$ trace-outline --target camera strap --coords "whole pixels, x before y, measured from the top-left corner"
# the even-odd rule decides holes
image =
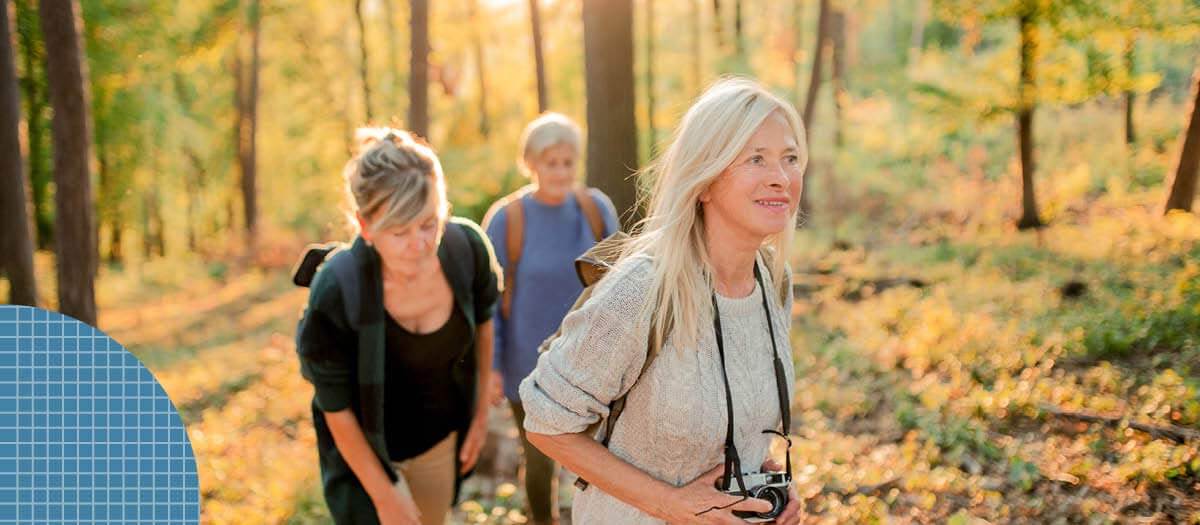
[[[725,459],[725,469],[721,481],[721,488],[728,490],[735,477],[744,496],[748,488],[743,478],[740,460],[734,439],[734,417],[731,391],[726,368],[722,329],[718,304],[715,293],[712,295],[714,331],[719,354],[726,397],[727,425],[724,449]],[[782,436],[787,441],[786,462],[785,466],[788,479],[791,479],[790,440],[787,436],[790,426],[790,412],[787,400],[787,391],[786,376],[779,352],[768,302],[766,290],[757,261],[754,267],[754,276],[761,292],[763,309],[766,317],[772,349],[775,380],[783,431],[765,430],[763,432]]]

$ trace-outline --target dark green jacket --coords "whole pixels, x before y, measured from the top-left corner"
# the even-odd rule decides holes
[[[332,516],[337,524],[378,524],[374,507],[367,493],[336,447],[322,413],[352,408],[368,441],[392,482],[397,479],[388,455],[384,433],[385,310],[383,306],[379,253],[358,236],[349,248],[334,253],[321,267],[312,281],[308,304],[297,330],[297,347],[303,376],[314,385],[312,413],[317,436],[324,494]],[[492,318],[499,296],[499,269],[491,246],[477,225],[467,219],[451,218],[437,253],[457,304],[467,321],[473,339],[476,326]],[[458,434],[457,452],[474,413],[477,372],[475,345],[473,340],[453,366],[454,387],[471,408],[456,422]],[[356,283],[358,290],[348,293],[340,288],[344,282]],[[455,452],[456,498],[461,481]],[[345,305],[346,297],[359,299],[357,305]]]

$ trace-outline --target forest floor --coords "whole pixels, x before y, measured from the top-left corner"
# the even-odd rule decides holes
[[[792,457],[811,523],[895,522],[900,523],[1200,523],[1200,340],[1200,220],[1190,214],[1162,218],[1150,196],[1118,202],[1101,199],[1080,210],[1060,210],[1051,226],[1037,232],[1016,232],[1005,218],[963,200],[954,206],[914,205],[902,221],[882,221],[842,237],[797,234],[793,344],[797,375]],[[320,492],[309,403],[312,389],[300,376],[292,339],[306,292],[291,285],[287,273],[297,246],[284,244],[253,264],[153,262],[137,272],[101,272],[100,327],[140,358],[156,374],[186,422],[199,467],[204,523],[321,523],[329,521]],[[453,514],[457,523],[525,523],[516,434],[506,407],[493,410],[492,435],[479,474],[465,485],[465,497]],[[569,505],[571,486],[566,472],[560,487],[564,506]]]

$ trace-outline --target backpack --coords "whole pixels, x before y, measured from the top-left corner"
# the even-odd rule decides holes
[[[577,310],[590,298],[598,283],[613,268],[620,258],[623,246],[629,238],[628,234],[618,231],[598,243],[574,261],[576,272],[584,289],[569,310],[567,315]],[[599,442],[603,447],[608,448],[615,424],[623,411],[627,397],[632,390],[632,387],[610,403],[608,417],[589,425],[585,430],[584,434],[595,436],[602,425],[604,430]],[[662,341],[656,338],[657,329],[658,307],[657,304],[651,316],[651,322],[647,337],[646,357],[634,384],[645,374],[657,356],[671,330],[671,326],[667,324]],[[541,343],[538,348],[538,354],[548,351],[553,341],[561,336],[561,326],[558,330]],[[769,274],[773,252],[769,250],[762,250],[764,262]],[[590,483],[581,477],[576,479],[575,484],[581,490],[585,490]],[[781,294],[780,303],[786,302],[786,296]],[[776,282],[772,274],[772,283]]]
[[[500,312],[504,319],[510,319],[516,276],[523,246],[524,228],[524,214],[522,198],[532,191],[532,187],[527,186],[501,199],[496,205],[495,210],[503,209],[506,217],[506,244],[507,262],[504,266],[504,284],[501,299]],[[598,206],[590,194],[589,188],[577,187],[573,192],[594,237],[598,243],[604,239],[604,221]],[[484,219],[484,229],[490,223],[492,216]]]

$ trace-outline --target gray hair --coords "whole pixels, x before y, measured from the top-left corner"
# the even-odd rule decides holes
[[[370,228],[375,231],[409,223],[432,205],[436,207],[439,220],[444,222],[449,212],[444,177],[438,158],[430,147],[417,141],[406,131],[383,127],[379,128],[360,128],[355,132],[361,151],[346,164],[343,171],[349,203],[353,211],[371,222]]]
[[[582,136],[579,126],[568,117],[560,113],[554,112],[546,112],[527,125],[522,134],[520,141],[521,157],[517,160],[527,176],[530,170],[529,164],[531,160],[536,158],[549,148],[559,145],[571,145],[578,154],[581,150]]]

